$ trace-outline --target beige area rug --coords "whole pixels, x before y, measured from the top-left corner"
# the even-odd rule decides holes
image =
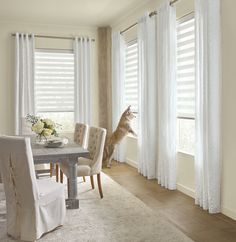
[[[91,190],[89,179],[87,179],[87,183],[79,182],[78,187],[80,202],[80,209],[74,210],[67,210],[65,225],[45,235],[38,241],[43,242],[72,242],[76,241],[80,242],[114,242],[118,241],[123,242],[149,241],[162,242],[188,242],[192,240],[185,235],[173,225],[158,211],[154,212],[141,201],[107,176],[102,173],[102,179],[104,198],[100,199],[99,194],[97,189]],[[3,187],[0,183],[0,241],[9,242],[16,241],[6,236],[6,213]]]

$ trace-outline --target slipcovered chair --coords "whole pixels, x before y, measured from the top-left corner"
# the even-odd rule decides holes
[[[106,134],[106,130],[102,128],[92,127],[90,127],[89,130],[88,146],[87,148],[89,152],[90,156],[89,158],[80,157],[78,158],[77,171],[77,176],[80,177],[86,176],[90,176],[92,188],[94,189],[94,184],[93,175],[97,175],[97,179],[100,196],[102,198],[103,198],[103,194],[102,190],[100,173],[102,168],[102,164],[103,152],[105,142]],[[61,168],[63,172],[67,177],[69,176],[68,169],[68,165],[65,163],[61,163]]]
[[[74,142],[80,146],[84,148],[87,148],[87,137],[89,126],[86,124],[80,123],[76,123],[74,133]],[[63,172],[64,171],[60,170],[60,182],[63,183]],[[58,171],[59,169],[58,164],[56,164],[56,179],[58,182]],[[85,181],[85,177],[83,177],[84,183]]]
[[[30,143],[30,138],[16,137],[2,136],[0,139],[0,168],[6,197],[7,217],[7,233],[14,238],[26,241],[34,241],[39,238],[45,233],[50,231],[63,224],[66,212],[64,188],[61,184],[45,179],[38,180],[35,176],[33,158]]]

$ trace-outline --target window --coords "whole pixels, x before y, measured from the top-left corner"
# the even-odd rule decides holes
[[[195,38],[194,15],[188,15],[178,21],[177,26],[177,110],[178,120],[177,118],[178,126],[178,151],[190,154],[194,154],[195,132],[195,72]]]
[[[136,117],[133,122],[133,128],[136,133],[137,133],[138,123],[138,49],[137,40],[135,40],[127,43],[126,47],[125,64],[125,71],[124,100],[125,107],[131,105],[131,110],[136,113]]]
[[[42,117],[50,118],[62,125],[62,131],[73,131],[74,117],[74,55],[72,52],[44,50],[36,50],[35,55],[35,100],[36,114]]]

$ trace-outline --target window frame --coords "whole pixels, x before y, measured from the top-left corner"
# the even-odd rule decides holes
[[[36,91],[35,87],[36,79],[36,63],[34,66],[34,99],[35,111],[36,115],[40,114],[40,113],[44,114],[51,113],[73,113],[73,124],[72,124],[74,127],[75,109],[75,102],[74,105],[73,110],[67,110],[69,111],[62,110],[58,110],[54,111],[50,110],[38,110],[36,104]],[[65,49],[47,48],[35,48],[34,53],[34,54],[37,52],[56,53],[66,53],[75,55],[72,49]],[[74,128],[70,129],[66,129],[62,130],[62,133],[69,133],[74,132]],[[75,89],[73,89],[73,94],[74,96]],[[75,84],[75,75],[73,81]],[[34,58],[34,63],[35,61],[35,56]]]
[[[137,44],[137,85],[138,85],[137,90],[138,96],[139,94],[139,79],[138,75],[139,71],[139,58],[138,53],[139,55],[138,46],[138,42],[137,35],[136,37],[130,40],[126,41],[125,42],[125,48],[134,44]],[[139,97],[137,97],[137,110],[132,111],[136,116],[136,130],[134,130],[136,133],[137,135],[138,131],[138,114],[139,116],[138,107]],[[125,51],[125,63],[124,61],[125,65],[125,70],[126,68],[126,48]],[[132,134],[128,134],[129,137],[134,138],[138,138],[132,135]],[[124,78],[124,87],[125,89],[126,78]],[[125,94],[124,96],[124,105],[125,103]],[[131,111],[132,109],[132,104],[131,106]]]
[[[177,27],[180,24],[195,18],[195,13],[193,12],[191,12],[183,16],[178,19],[177,20]],[[194,117],[181,116],[177,115],[176,119],[177,121],[177,125],[181,125],[178,123],[182,120],[190,120],[194,121],[194,125],[196,124],[195,121],[195,115],[194,113]],[[178,143],[177,145],[177,152],[180,153],[192,156],[194,157],[194,153],[193,153],[179,149]],[[179,135],[180,137],[179,129],[178,127],[178,137]],[[177,65],[176,66],[176,71],[177,69]],[[177,79],[176,77],[176,81],[177,83]],[[178,51],[178,46],[177,49]],[[176,63],[177,64],[177,60]],[[179,137],[178,138],[179,141]],[[177,46],[177,43],[176,44]],[[176,90],[177,92],[177,89]],[[195,90],[196,92],[196,89]]]

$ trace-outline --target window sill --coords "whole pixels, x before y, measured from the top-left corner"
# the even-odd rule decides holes
[[[133,139],[137,140],[138,138],[138,137],[131,134],[128,134],[127,137]]]
[[[178,150],[177,153],[183,155],[188,156],[194,158],[194,154],[193,154],[183,151]]]

